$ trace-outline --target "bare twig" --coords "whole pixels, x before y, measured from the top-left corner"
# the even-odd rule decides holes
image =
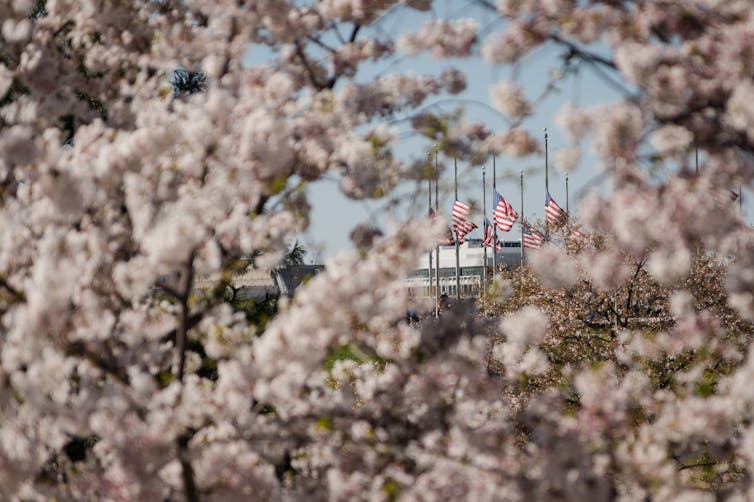
[[[361,24],[355,24],[349,38],[349,43],[351,43],[355,42],[357,36],[361,28]]]
[[[101,355],[102,350],[95,351],[90,348],[82,341],[75,341],[65,345],[64,350],[67,356],[81,357],[89,362],[97,368],[112,376],[118,381],[124,385],[128,386],[130,382],[129,376],[125,370],[117,365],[112,359],[107,359]]]
[[[702,467],[707,467],[716,465],[720,462],[714,461],[710,461],[712,462],[703,462],[692,464],[687,465],[683,465],[678,469],[679,471],[684,470],[689,468]]]

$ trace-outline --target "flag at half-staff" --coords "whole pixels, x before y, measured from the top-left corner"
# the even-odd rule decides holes
[[[453,229],[457,237],[459,245],[463,243],[463,238],[478,226],[470,220],[470,215],[471,209],[470,205],[464,202],[456,200],[453,205],[452,214]]]
[[[509,232],[519,215],[513,208],[509,202],[496,191],[493,192],[493,220],[498,229],[505,232]]]
[[[548,191],[546,194],[545,206],[546,218],[549,223],[554,223],[558,222],[561,218],[565,217],[565,211],[557,204]]]
[[[568,237],[569,241],[574,242],[581,242],[585,240],[587,236],[586,234],[577,228],[574,228],[571,232]]]
[[[489,220],[485,218],[485,230],[483,242],[483,245],[488,248],[495,248],[498,253],[502,253],[502,246],[501,242],[495,239],[494,230]]]
[[[539,249],[543,246],[544,242],[544,236],[530,225],[527,223],[523,223],[523,244],[525,248],[534,249]]]
[[[577,250],[587,243],[587,235],[582,231],[578,228],[573,228],[566,238],[566,244],[567,248],[571,251],[575,251]]]

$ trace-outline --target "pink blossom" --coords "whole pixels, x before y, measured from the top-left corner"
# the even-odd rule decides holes
[[[478,23],[470,18],[449,21],[441,20],[433,20],[425,23],[418,32],[404,35],[398,41],[398,47],[411,55],[415,55],[422,50],[429,50],[435,58],[469,56],[472,45],[476,42],[478,30]]]
[[[553,163],[558,170],[566,172],[570,172],[575,170],[580,160],[580,152],[578,148],[562,148],[553,152]]]
[[[692,134],[686,129],[680,126],[668,125],[658,129],[651,136],[650,140],[654,147],[661,153],[670,155],[684,152],[689,146],[693,139]]]
[[[508,116],[513,119],[520,119],[525,117],[531,113],[531,104],[527,101],[522,89],[516,84],[512,82],[502,82],[493,86],[490,91],[492,103],[497,109]]]
[[[745,132],[751,142],[754,137],[754,115],[751,104],[754,97],[754,86],[749,82],[744,81],[735,88],[727,104],[727,118],[729,123],[738,130]]]
[[[588,112],[581,107],[572,103],[566,103],[559,111],[555,119],[556,124],[566,133],[571,141],[577,142],[582,140],[587,133],[591,130],[593,123],[592,117]]]

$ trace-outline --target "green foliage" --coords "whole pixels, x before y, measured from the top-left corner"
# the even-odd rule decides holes
[[[74,94],[81,100],[87,103],[89,109],[98,113],[100,117],[103,121],[107,121],[108,117],[108,113],[102,101],[96,97],[85,92],[81,91],[74,91]]]
[[[382,490],[385,494],[388,501],[393,502],[397,500],[400,493],[399,485],[392,479],[387,479],[383,485]]]
[[[174,379],[175,375],[170,371],[166,370],[158,373],[156,376],[157,381],[160,388],[164,388],[168,386]]]
[[[715,392],[715,388],[720,375],[711,372],[705,371],[704,375],[701,381],[695,383],[695,394],[701,397],[708,397],[712,396]]]
[[[334,432],[334,424],[331,418],[326,416],[323,416],[318,419],[315,424],[315,428],[318,430],[328,432]]]
[[[267,324],[277,313],[278,307],[278,303],[276,298],[268,297],[264,299],[242,298],[233,298],[230,302],[231,306],[237,311],[243,312],[246,316],[247,321],[258,328],[260,332],[264,329]]]
[[[47,0],[37,0],[35,7],[32,10],[29,16],[31,20],[38,20],[39,18],[47,16],[48,13],[46,9]]]
[[[297,266],[304,265],[304,259],[308,252],[304,246],[297,240],[296,240],[291,248],[287,254],[284,261],[285,265],[292,266]]]
[[[200,368],[196,372],[198,376],[214,381],[218,380],[218,364],[216,360],[211,358],[207,356],[203,356]]]
[[[179,69],[174,71],[172,78],[170,80],[171,86],[173,87],[174,97],[179,97],[183,95],[189,95],[204,91],[206,88],[206,75],[202,72],[193,72],[183,69]]]
[[[324,370],[331,371],[336,361],[343,360],[352,360],[359,364],[363,364],[364,360],[356,351],[352,345],[342,345],[333,349],[323,363]]]

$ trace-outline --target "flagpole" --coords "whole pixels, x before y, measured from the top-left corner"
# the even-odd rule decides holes
[[[566,220],[567,222],[570,217],[569,208],[569,179],[568,172],[566,172],[565,175],[566,197]],[[566,254],[570,254],[570,252],[568,247],[566,244]]]
[[[549,177],[548,154],[548,137],[547,128],[544,128],[545,152],[545,177],[546,193],[549,194]],[[549,226],[548,222],[547,215],[545,215],[545,231],[546,239],[549,239]]]
[[[455,247],[455,251],[456,265],[455,269],[456,289],[456,299],[460,301],[460,270],[459,247],[459,238],[458,233],[456,230]],[[457,159],[454,158],[454,180],[455,200],[458,200],[457,173]]]
[[[440,287],[439,276],[440,267],[439,262],[439,243],[435,249],[435,290],[436,310],[435,308],[436,317],[439,317]],[[435,213],[439,215],[439,182],[438,151],[435,147]]]
[[[493,227],[493,264],[492,275],[494,279],[497,268],[497,231],[496,233],[497,228],[494,221],[494,216],[492,223]],[[493,155],[493,194],[496,190],[496,156]],[[486,216],[486,205],[485,207],[485,218]],[[493,205],[494,203],[494,197],[493,199]]]
[[[521,245],[520,249],[521,253],[521,267],[524,263],[524,222],[525,218],[524,205],[524,173],[522,169],[520,172],[520,184],[521,206],[521,222],[520,220],[521,228]]]
[[[544,128],[545,151],[545,178],[546,190],[549,194],[549,184],[548,161],[548,137],[547,128]]]
[[[432,295],[432,274],[433,266],[432,255],[432,251],[430,248],[429,255],[428,282],[429,287],[428,291],[430,298]],[[431,217],[432,211],[432,182],[431,177],[428,180],[428,213]]]
[[[482,220],[483,235],[483,242],[486,235],[487,228],[486,221],[486,167],[484,164],[482,167],[482,180],[483,202]],[[487,247],[483,244],[484,257],[483,268],[483,286],[481,294],[482,298],[484,298],[484,289],[486,288],[487,280]],[[493,241],[493,254],[494,252],[495,243]]]

